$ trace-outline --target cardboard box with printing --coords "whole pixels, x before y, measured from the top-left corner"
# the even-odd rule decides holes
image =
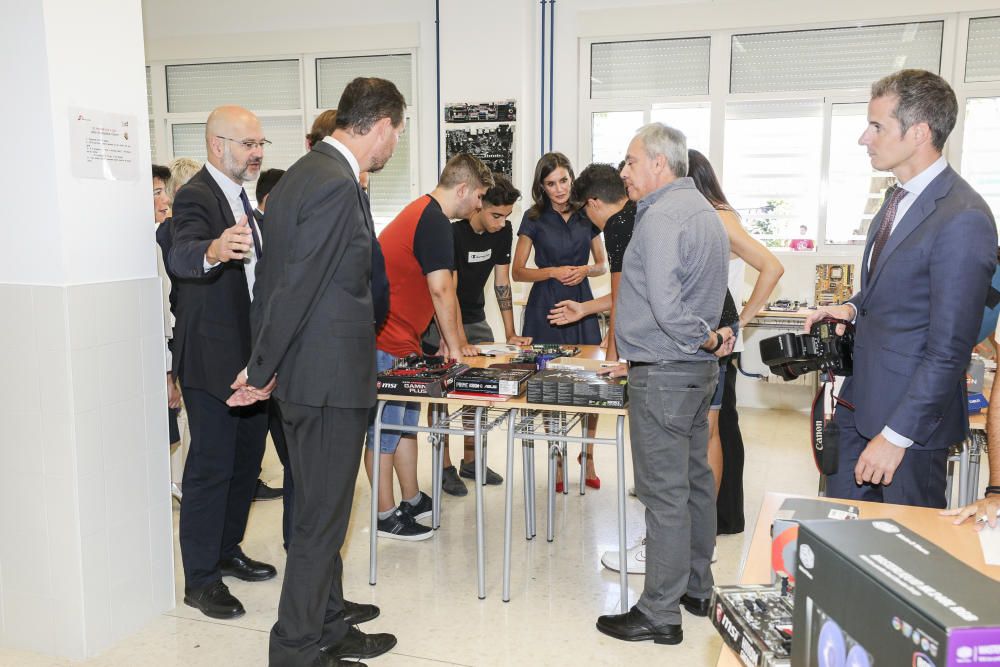
[[[805,522],[799,527],[792,667],[863,666],[954,667],[1000,665],[1000,583],[980,573],[923,538],[891,520]]]

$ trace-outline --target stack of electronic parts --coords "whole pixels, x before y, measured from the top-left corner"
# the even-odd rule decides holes
[[[800,521],[858,519],[859,512],[856,506],[811,499],[786,499],[776,514],[772,525],[771,572],[772,583],[768,585],[735,585],[715,587],[712,595],[711,620],[725,642],[746,666],[783,666],[792,664],[795,570],[796,547]]]
[[[611,378],[605,375],[600,375],[595,371],[570,368],[550,368],[538,372],[529,379],[526,398],[528,403],[540,403],[571,406],[621,408],[625,407],[627,400],[627,380],[623,378]]]
[[[599,375],[596,370],[607,364],[601,361],[571,359],[580,353],[579,347],[558,345],[535,345],[525,348],[504,362],[493,364],[488,368],[474,368],[435,356],[409,355],[398,360],[393,368],[378,374],[377,389],[380,394],[439,397],[474,398],[489,400],[504,400],[527,392],[527,402],[570,406],[624,408],[627,401],[627,379]]]
[[[437,398],[445,397],[454,387],[456,378],[470,367],[439,356],[424,356],[411,354],[397,360],[392,369],[378,373],[376,385],[378,393],[409,396],[425,396]]]

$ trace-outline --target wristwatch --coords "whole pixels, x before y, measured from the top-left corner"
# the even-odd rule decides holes
[[[713,348],[709,349],[706,348],[706,351],[713,353],[717,351],[722,345],[724,340],[722,335],[719,331],[714,331],[716,338],[716,344]]]

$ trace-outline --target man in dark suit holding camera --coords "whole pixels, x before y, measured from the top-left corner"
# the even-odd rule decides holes
[[[827,478],[827,494],[833,497],[945,508],[947,448],[965,439],[968,426],[964,374],[979,326],[996,260],[997,234],[992,214],[981,196],[949,166],[941,153],[958,115],[955,93],[941,77],[923,70],[901,70],[874,83],[868,109],[868,126],[858,142],[867,148],[874,169],[893,172],[900,183],[889,191],[870,228],[862,260],[861,290],[844,305],[822,308],[807,319],[806,329],[825,315],[855,322],[854,374],[845,383],[840,397],[854,406],[853,410],[840,406],[834,419],[840,430],[838,470]]]

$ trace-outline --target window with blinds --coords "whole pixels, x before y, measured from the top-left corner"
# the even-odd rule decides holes
[[[901,68],[918,68],[940,73],[943,21],[733,35],[732,40],[730,92],[735,93],[756,93],[840,89],[866,89],[876,80]],[[993,53],[994,62],[1000,63],[1000,58]]]
[[[274,60],[172,65],[166,66],[167,108],[170,113],[199,112],[208,112],[219,106],[232,104],[242,106],[254,112],[269,110],[302,110],[299,60]]]
[[[413,130],[408,126],[400,136],[393,156],[381,171],[370,175],[369,184],[369,195],[373,216],[378,232],[396,216],[412,199],[411,188],[411,134]]]
[[[344,89],[350,81],[358,77],[379,77],[393,82],[409,105],[413,104],[414,81],[411,54],[388,54],[380,55],[322,58],[316,59],[316,96],[318,109],[335,109]],[[411,137],[416,130],[408,116],[405,130],[400,136],[394,155],[383,169],[370,177],[369,191],[373,217],[380,228],[392,220],[413,198],[411,183]]]
[[[746,229],[770,248],[786,248],[792,239],[816,239],[818,216],[823,132],[822,107],[821,101],[731,102],[726,109],[724,165],[724,186],[727,197],[740,216]]]
[[[709,93],[710,37],[598,43],[591,44],[591,99],[704,95]]]
[[[155,128],[155,123],[153,111],[153,99],[151,85],[151,71],[149,66],[145,68],[149,125],[149,140],[151,161],[155,164],[157,159]]]
[[[394,83],[402,94],[408,105],[413,104],[413,74],[410,54],[383,55],[325,58],[317,58],[316,64],[317,106],[321,109],[335,109],[342,93],[349,82],[358,77],[376,77],[386,79]]]
[[[971,18],[969,24],[965,81],[969,82],[1000,81],[1000,17]]]

